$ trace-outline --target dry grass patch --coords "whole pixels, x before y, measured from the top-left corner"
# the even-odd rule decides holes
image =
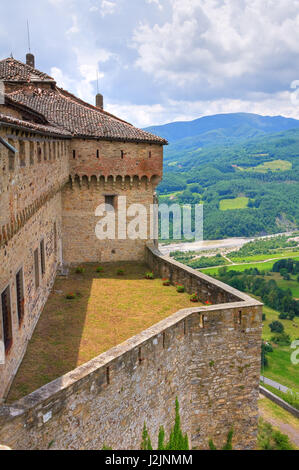
[[[58,278],[51,293],[28,347],[27,351],[13,384],[7,402],[12,402],[31,392],[122,342],[183,308],[195,307],[190,301],[190,295],[186,293],[178,293],[174,286],[164,287],[161,279],[148,280],[144,278],[148,268],[145,264],[131,263],[120,263],[116,264],[103,264],[103,273],[96,272],[99,265],[84,265],[85,273],[77,273],[74,268],[67,279]],[[124,276],[117,275],[118,269],[124,269]],[[72,300],[66,299],[67,294],[72,294],[76,297]]]

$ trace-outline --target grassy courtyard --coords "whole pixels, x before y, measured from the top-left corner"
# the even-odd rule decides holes
[[[9,394],[8,402],[12,402],[31,392],[122,342],[183,308],[195,306],[190,301],[190,295],[186,293],[178,293],[174,286],[164,287],[161,279],[147,280],[144,274],[149,270],[146,265],[135,263],[104,264],[102,273],[97,272],[98,265],[83,266],[85,273],[78,273],[73,269],[67,278],[57,278],[54,287],[41,316]],[[117,269],[123,269],[124,275],[118,275]],[[67,300],[69,293],[76,298]]]

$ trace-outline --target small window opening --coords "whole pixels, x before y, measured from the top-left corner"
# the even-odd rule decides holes
[[[23,277],[23,269],[20,269],[16,275],[16,284],[17,304],[17,310],[19,322],[20,325],[24,317],[24,298]]]
[[[202,330],[205,326],[205,322],[204,315],[202,314],[200,314],[200,319],[199,324],[201,329],[202,327]]]
[[[44,240],[41,240],[40,245],[41,264],[41,270],[42,276],[44,276],[46,268],[45,263],[45,247]]]
[[[106,211],[112,211],[115,207],[115,196],[113,195],[106,195],[105,198]]]
[[[8,353],[12,345],[13,340],[12,329],[11,303],[10,294],[10,289],[8,286],[1,295],[1,306],[2,312],[3,328],[4,342],[5,352]]]
[[[121,159],[125,158],[124,157],[124,152],[125,151],[121,150]]]
[[[110,368],[109,365],[106,369],[106,377],[107,385],[111,384],[110,383]]]
[[[73,150],[73,159],[77,158],[76,157],[76,150]]]
[[[39,267],[39,257],[38,250],[37,248],[34,252],[34,266],[35,280],[35,284],[36,288],[38,288],[40,284]]]
[[[99,150],[97,150],[96,155],[96,156],[98,160],[100,155],[99,154]]]

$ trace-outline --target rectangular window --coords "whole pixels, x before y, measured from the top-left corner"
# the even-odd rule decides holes
[[[11,150],[8,151],[9,165],[9,171],[14,171],[15,165],[15,153]],[[14,142],[10,139],[9,138],[8,143],[12,146],[13,146]]]
[[[35,280],[35,284],[36,288],[38,288],[40,284],[39,267],[39,255],[38,250],[37,248],[34,252],[34,264]]]
[[[42,152],[41,145],[38,141],[37,146],[37,159],[38,163],[40,163],[42,158]]]
[[[19,153],[20,163],[20,167],[24,167],[26,166],[25,149],[25,142],[21,140],[20,142],[19,140]]]
[[[125,151],[121,150],[121,159],[125,158],[124,157],[124,152]]]
[[[32,142],[30,142],[30,164],[31,166],[34,165],[34,143]]]
[[[54,255],[56,259],[57,253],[57,225],[55,221],[54,224]]]
[[[73,159],[77,158],[76,157],[76,150],[73,150]]]
[[[106,211],[110,211],[112,210],[111,207],[112,205],[112,208],[115,208],[115,200],[116,196],[112,195],[106,195],[105,198],[105,204],[107,207],[106,206]]]
[[[16,284],[17,304],[17,309],[18,315],[19,323],[20,325],[24,317],[24,296],[23,275],[23,269],[20,269],[18,273],[16,275]]]
[[[41,264],[41,269],[42,277],[44,276],[46,268],[45,263],[45,249],[44,240],[41,240],[40,244],[40,248]]]
[[[96,155],[98,160],[99,158],[99,150],[97,150],[97,154]]]
[[[5,351],[7,354],[10,348],[11,348],[13,339],[12,332],[12,325],[11,308],[10,289],[8,286],[1,295],[1,305],[2,313],[3,329],[4,343]]]
[[[48,151],[47,144],[48,143],[44,142],[44,161],[48,160],[47,159]]]

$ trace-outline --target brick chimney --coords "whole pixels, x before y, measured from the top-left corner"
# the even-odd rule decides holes
[[[35,68],[35,58],[33,54],[29,53],[26,56],[26,64],[34,68]]]
[[[101,108],[99,109],[103,109],[103,95],[99,93],[96,96],[96,107]]]

